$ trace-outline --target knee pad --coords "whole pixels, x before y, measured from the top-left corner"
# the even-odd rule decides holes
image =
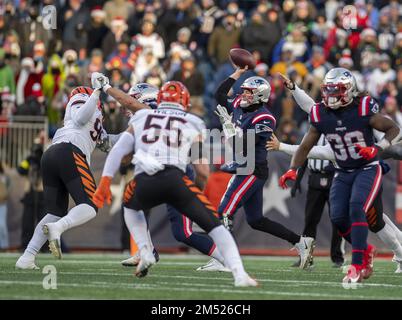
[[[363,205],[360,203],[355,202],[351,202],[350,205],[349,210],[350,218],[352,222],[366,222],[366,214],[364,210],[363,209]]]

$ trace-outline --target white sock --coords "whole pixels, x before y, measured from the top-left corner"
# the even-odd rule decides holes
[[[87,222],[92,219],[96,217],[96,212],[94,208],[87,204],[79,204],[70,210],[67,215],[54,224],[62,233],[74,227],[79,226]]]
[[[234,278],[241,276],[247,275],[244,269],[242,261],[236,244],[232,236],[228,230],[222,225],[215,228],[209,232],[209,235],[213,240],[217,247],[219,251],[223,256],[225,262],[225,266],[231,269]]]
[[[125,221],[130,233],[137,245],[140,251],[145,245],[150,249],[152,245],[150,242],[150,236],[148,232],[148,228],[146,219],[143,211],[138,211],[124,207],[124,215]]]
[[[392,250],[398,260],[402,261],[402,247],[395,234],[395,232],[393,228],[387,224],[385,224],[384,228],[379,231],[376,233],[379,237],[386,245],[390,250]]]
[[[47,236],[43,233],[42,228],[44,224],[49,223],[57,222],[60,218],[60,217],[50,214],[46,214],[42,219],[37,225],[34,231],[34,233],[23,254],[24,258],[36,259],[35,258],[35,257],[38,253],[47,240]]]
[[[213,258],[217,260],[224,265],[224,259],[223,257],[216,246],[215,247],[215,248],[210,255]]]
[[[395,234],[399,242],[402,244],[402,232],[392,221],[384,212],[383,214],[383,218],[385,223],[391,227],[395,232]]]

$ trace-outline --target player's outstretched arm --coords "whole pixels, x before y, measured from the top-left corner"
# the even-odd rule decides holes
[[[271,140],[267,141],[266,146],[267,151],[281,151],[291,156],[295,154],[299,146],[300,145],[293,145],[280,142],[274,134],[272,134]],[[322,146],[314,146],[308,154],[307,159],[317,159],[324,160],[335,161],[335,156],[329,144]]]
[[[100,89],[95,89],[89,98],[82,104],[79,100],[72,102],[71,107],[71,116],[72,120],[75,124],[79,126],[83,126],[89,122],[96,110],[98,106],[100,94]]]
[[[283,81],[286,88],[289,89],[296,102],[300,107],[301,109],[307,113],[310,113],[312,107],[314,106],[315,102],[305,91],[300,88],[291,80],[281,73],[276,73],[281,77]]]
[[[91,81],[93,89],[101,89],[107,94],[113,97],[117,101],[124,107],[125,107],[134,113],[141,109],[147,109],[151,108],[148,105],[141,103],[137,100],[119,89],[111,87],[109,83],[109,79],[103,74],[98,72],[94,72],[91,76]]]
[[[237,68],[234,73],[231,74],[226,80],[222,82],[218,88],[215,93],[215,98],[218,103],[219,104],[227,108],[230,108],[230,104],[228,102],[228,93],[234,84],[241,76],[244,73],[248,70],[248,66],[243,67],[245,68]]]
[[[288,188],[287,183],[286,185],[287,180],[291,180],[295,181],[297,177],[298,170],[304,163],[307,158],[308,154],[313,147],[318,141],[320,137],[320,133],[312,126],[310,126],[310,129],[304,137],[299,147],[296,152],[292,158],[290,168],[285,174],[280,177],[279,181],[279,185],[284,189]]]
[[[113,178],[120,166],[120,164],[123,158],[133,152],[134,148],[134,141],[133,130],[130,126],[121,136],[120,138],[110,151],[107,157],[104,168],[102,173],[102,177],[99,185],[95,192],[93,199],[94,203],[98,208],[102,208],[106,199],[107,204],[111,204],[111,195],[110,186],[112,178]]]

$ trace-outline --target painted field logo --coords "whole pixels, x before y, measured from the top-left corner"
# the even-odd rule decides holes
[[[47,265],[43,268],[42,273],[47,275],[43,278],[42,285],[45,290],[53,289],[57,289],[57,271],[55,266],[53,265]]]

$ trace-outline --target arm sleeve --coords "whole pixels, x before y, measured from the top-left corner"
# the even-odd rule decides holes
[[[128,132],[124,132],[108,154],[103,171],[102,176],[106,176],[113,177],[118,170],[119,169],[122,158],[134,150],[134,141],[135,143],[134,136]]]
[[[87,101],[83,104],[72,102],[71,107],[71,117],[74,123],[79,126],[84,126],[91,118],[96,110],[96,109],[98,105],[100,93],[100,90],[95,90],[91,95]]]
[[[324,146],[314,146],[310,151],[308,155],[309,160],[310,159],[315,159],[326,160],[335,161],[335,157],[333,152],[329,144],[328,144]],[[297,149],[298,149],[299,145],[294,145],[286,144],[281,142],[279,148],[279,150],[291,156],[295,154]]]
[[[125,132],[118,134],[108,134],[109,139],[111,146],[113,146],[117,143],[119,139],[123,134]]]
[[[236,81],[236,80],[229,77],[221,83],[217,90],[215,94],[215,98],[218,103],[222,106],[227,107],[228,111],[232,111],[233,110],[229,110],[230,106],[230,104],[228,101],[228,96],[227,96],[229,91]]]
[[[305,91],[301,89],[296,85],[295,86],[295,90],[291,91],[292,94],[297,103],[301,108],[301,109],[307,113],[310,113],[311,109],[315,104],[315,102]]]

